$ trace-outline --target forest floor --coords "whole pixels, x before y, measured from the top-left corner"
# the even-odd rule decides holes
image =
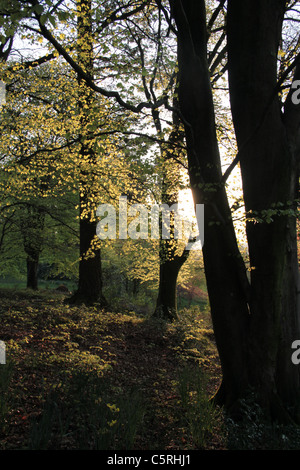
[[[220,366],[208,313],[195,307],[183,310],[178,321],[171,324],[138,315],[134,312],[107,312],[94,307],[67,305],[64,295],[52,291],[35,293],[19,290],[1,289],[0,296],[1,339],[6,344],[6,364],[0,364],[0,450],[197,450],[226,450],[239,444],[244,449],[251,442],[252,449],[260,448],[264,441],[264,430],[256,421],[252,421],[244,442],[240,441],[240,428],[231,427],[231,445],[228,440],[228,430],[221,410],[214,408],[209,399],[217,390],[221,379]],[[290,443],[287,433],[280,432],[280,444],[271,442],[269,447],[281,448]]]
[[[223,448],[224,442],[219,429],[222,420],[206,398],[217,390],[220,379],[220,371],[211,327],[204,315],[192,309],[188,310],[177,323],[170,324],[136,315],[134,312],[120,313],[102,311],[95,307],[71,306],[64,302],[64,295],[53,292],[33,292],[2,289],[0,295],[1,340],[6,344],[6,364],[0,364],[0,449],[129,449],[133,450]]]

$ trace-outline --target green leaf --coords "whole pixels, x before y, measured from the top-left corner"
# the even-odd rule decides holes
[[[41,15],[43,13],[44,9],[42,5],[38,4],[36,5],[34,5],[33,9],[37,14]]]
[[[57,12],[58,19],[61,21],[66,21],[69,17],[69,15],[70,17],[69,12],[64,11],[61,11]]]
[[[56,27],[56,20],[54,16],[50,16],[50,14],[48,18],[53,27]]]
[[[43,26],[47,21],[48,17],[47,14],[42,14],[40,18],[40,20]]]

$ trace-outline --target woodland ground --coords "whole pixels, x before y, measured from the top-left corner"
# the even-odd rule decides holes
[[[259,412],[245,407],[246,426],[237,425],[225,419],[221,410],[213,408],[209,399],[217,389],[221,379],[219,362],[207,308],[202,311],[197,307],[182,310],[179,321],[171,324],[138,315],[134,311],[123,313],[102,311],[96,307],[70,306],[65,301],[65,296],[54,291],[30,292],[23,290],[1,289],[0,294],[1,339],[6,345],[6,364],[0,364],[0,450],[70,450],[74,449],[105,450],[219,450],[223,449],[298,448],[299,433],[297,429],[266,428],[259,418]]]

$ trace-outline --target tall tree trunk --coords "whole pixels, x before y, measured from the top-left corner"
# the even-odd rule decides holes
[[[221,176],[221,165],[216,132],[214,109],[207,59],[206,40],[206,19],[205,2],[200,0],[171,0],[172,13],[177,25],[179,80],[179,100],[181,117],[185,127],[190,180],[195,204],[204,204],[204,238],[203,257],[208,291],[215,336],[223,372],[223,380],[218,395],[228,406],[238,398],[247,383],[246,355],[247,351],[247,332],[249,321],[248,299],[249,287],[245,268],[238,247],[225,188],[220,186]],[[214,197],[212,202],[212,192]]]
[[[69,301],[75,303],[84,303],[91,304],[96,302],[102,306],[106,306],[106,302],[102,290],[102,277],[101,252],[98,245],[99,241],[96,236],[95,206],[95,201],[97,201],[97,190],[98,184],[96,174],[96,170],[98,162],[91,142],[89,138],[87,129],[90,119],[93,119],[94,101],[94,92],[88,87],[83,79],[78,78],[78,102],[80,117],[80,141],[81,145],[80,154],[81,176],[79,194],[80,192],[80,248],[79,277],[78,288]],[[93,45],[91,0],[77,0],[78,26],[77,25],[78,36],[78,62],[83,69],[91,76],[93,75]]]
[[[223,372],[223,381],[216,398],[229,409],[234,408],[250,389],[254,390],[257,398],[272,419],[289,420],[297,417],[299,397],[299,370],[291,363],[291,342],[299,337],[299,320],[297,296],[298,278],[296,247],[295,216],[288,208],[293,208],[297,188],[298,168],[296,160],[297,147],[295,136],[284,122],[289,120],[289,113],[296,114],[287,109],[283,117],[276,92],[277,73],[276,68],[277,52],[285,3],[283,0],[228,1],[228,45],[230,92],[233,117],[239,149],[246,211],[260,223],[247,222],[247,235],[251,268],[251,284],[247,279],[244,265],[238,249],[222,176],[217,142],[213,103],[207,64],[205,2],[196,0],[170,0],[178,31],[180,83],[180,109],[185,126],[188,151],[190,177],[195,203],[205,203],[204,242],[203,255],[214,330]],[[299,131],[299,113],[296,127]]]
[[[294,410],[299,398],[299,370],[291,363],[291,343],[300,336],[299,325],[299,306],[297,301],[299,276],[297,259],[296,218],[291,209],[295,209],[295,200],[297,196],[298,170],[296,157],[295,134],[290,132],[285,122],[289,119],[289,110],[283,115],[276,87],[277,83],[277,56],[286,1],[280,0],[265,0],[247,1],[229,0],[227,26],[230,94],[233,119],[239,148],[245,205],[247,213],[259,219],[259,223],[248,221],[247,234],[251,267],[251,283],[249,345],[249,375],[261,398],[269,403],[271,413],[277,414],[282,407]],[[299,105],[296,126],[295,132],[299,132]]]

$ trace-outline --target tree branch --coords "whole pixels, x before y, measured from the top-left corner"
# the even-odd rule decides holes
[[[163,105],[167,104],[167,96],[164,96],[155,103],[143,102],[140,103],[136,106],[123,100],[119,93],[116,91],[110,91],[96,85],[88,73],[86,73],[83,69],[70,55],[66,50],[55,38],[52,34],[47,28],[41,21],[40,15],[36,14],[35,15],[39,23],[40,30],[42,34],[54,47],[57,51],[67,62],[73,69],[77,73],[79,78],[83,79],[90,88],[95,91],[108,98],[113,98],[125,109],[130,111],[134,113],[139,113],[145,108],[151,109],[155,109]]]

